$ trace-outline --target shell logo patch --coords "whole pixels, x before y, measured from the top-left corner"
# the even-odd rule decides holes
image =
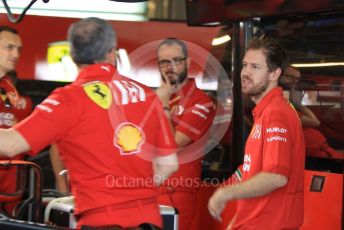
[[[114,137],[114,145],[120,150],[120,154],[123,155],[131,155],[140,152],[142,144],[145,142],[145,137],[144,133],[141,128],[132,123],[124,122],[126,123],[121,123],[116,129]]]
[[[112,102],[112,99],[111,92],[108,86],[105,84],[101,82],[92,82],[94,83],[89,83],[83,86],[84,90],[89,98],[98,105],[104,109],[109,109],[110,106]]]

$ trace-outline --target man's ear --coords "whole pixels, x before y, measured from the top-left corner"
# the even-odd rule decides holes
[[[282,72],[281,68],[277,68],[277,69],[271,72],[270,75],[270,80],[276,82],[278,82],[278,80],[280,77]]]
[[[113,47],[113,49],[112,47],[106,55],[106,57],[107,61],[113,64],[117,63],[116,62],[117,56],[117,51],[115,47]]]
[[[110,49],[108,53],[108,54],[117,56],[117,49],[114,47]]]

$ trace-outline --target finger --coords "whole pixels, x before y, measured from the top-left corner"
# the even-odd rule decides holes
[[[20,102],[16,102],[14,105],[15,108],[18,109],[22,109],[22,104]]]
[[[21,98],[15,103],[14,107],[18,109],[24,109],[26,105],[26,103],[25,99]]]
[[[21,100],[19,104],[19,106],[22,110],[25,106],[25,101],[23,100]]]
[[[209,214],[215,219],[216,214],[215,213],[213,210],[209,209]]]
[[[22,107],[25,108],[27,104],[27,101],[24,99],[22,99]]]
[[[168,84],[169,81],[167,80],[169,80],[166,74],[165,73],[161,73],[162,78],[163,82],[162,80],[162,85],[164,85]]]
[[[165,84],[168,89],[171,89],[171,83],[169,77],[165,74],[164,80],[165,78]]]
[[[217,213],[218,212],[213,211],[209,213],[211,214],[210,215],[216,220],[220,222],[222,222],[221,216]]]
[[[221,215],[217,212],[215,212],[214,218],[220,222],[222,222],[222,220]]]
[[[25,107],[24,103],[20,102],[22,103],[19,103],[18,107],[21,109],[24,109]]]
[[[208,210],[210,214],[214,219],[219,220],[219,216],[215,210],[209,205],[208,206]]]
[[[211,216],[213,216],[214,212],[215,213],[213,209],[210,205],[209,203],[208,206],[208,210]]]

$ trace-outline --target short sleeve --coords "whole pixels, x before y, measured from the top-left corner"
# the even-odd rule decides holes
[[[215,114],[214,104],[212,100],[204,95],[204,96],[190,103],[190,104],[185,110],[182,117],[174,120],[176,124],[175,130],[181,132],[186,135],[194,141],[198,140],[208,130],[212,123],[214,118]]]
[[[36,154],[51,143],[55,141],[65,133],[70,122],[69,116],[70,106],[68,100],[66,100],[62,94],[62,89],[58,89],[53,92],[49,97],[44,100],[41,104],[37,105],[35,109],[31,115],[25,119],[14,126],[14,127],[26,140],[30,146],[32,155]]]

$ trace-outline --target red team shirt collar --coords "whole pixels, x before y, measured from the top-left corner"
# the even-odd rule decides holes
[[[261,101],[259,102],[253,110],[252,113],[254,118],[259,117],[262,113],[265,108],[269,105],[274,97],[278,95],[282,97],[283,95],[282,88],[280,87],[276,87],[263,97]]]
[[[187,84],[183,86],[181,90],[180,90],[175,94],[171,97],[173,97],[180,96],[181,98],[186,97],[189,93],[190,88],[193,92],[194,91],[196,87],[195,82],[193,78],[188,78],[188,80]]]
[[[100,63],[98,64],[93,64],[86,67],[81,70],[77,79],[76,79],[75,83],[80,84],[94,80],[110,81],[113,77],[118,75],[117,69],[114,65],[107,63]],[[113,73],[113,75],[112,75],[108,73]]]

